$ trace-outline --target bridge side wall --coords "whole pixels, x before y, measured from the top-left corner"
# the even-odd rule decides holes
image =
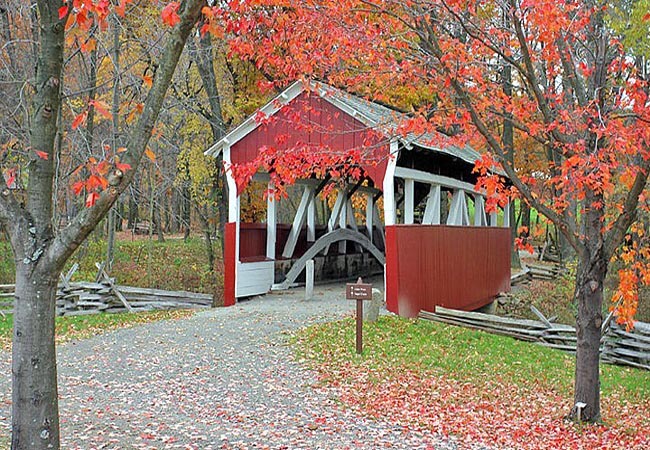
[[[416,317],[421,310],[433,311],[436,306],[465,310],[473,310],[489,304],[501,292],[510,291],[510,229],[502,227],[479,227],[432,225],[394,225],[386,227],[386,287],[387,309],[404,317]]]

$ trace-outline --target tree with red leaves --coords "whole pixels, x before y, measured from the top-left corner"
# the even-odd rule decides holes
[[[575,301],[577,308],[577,349],[573,417],[593,423],[600,420],[599,349],[603,318],[604,282],[612,259],[616,257],[637,217],[637,210],[648,207],[644,192],[650,167],[650,107],[648,97],[647,60],[633,56],[609,23],[610,3],[602,1],[528,0],[471,1],[463,0],[305,0],[297,1],[261,0],[229,3],[228,7],[212,10],[213,24],[228,24],[223,33],[233,33],[232,48],[278,79],[307,77],[323,80],[377,100],[391,101],[391,95],[407,86],[427,93],[434,101],[412,104],[413,118],[400,129],[405,133],[421,130],[449,130],[456,145],[470,144],[486,152],[477,169],[484,173],[483,188],[500,186],[488,173],[493,166],[501,167],[516,189],[516,194],[554,223],[577,254]],[[520,173],[513,163],[512,152],[526,152],[527,148],[514,148],[501,136],[504,124],[511,128],[516,142],[532,141],[545,152],[546,161],[533,172]],[[631,324],[634,311],[634,283],[650,279],[648,268],[642,276],[621,278],[626,300],[618,305],[618,320]],[[502,190],[496,196],[509,195]]]
[[[54,325],[57,285],[60,273],[66,261],[102,219],[132,180],[149,141],[166,93],[187,38],[199,19],[205,0],[190,0],[169,3],[162,11],[162,20],[170,29],[158,64],[158,68],[137,122],[128,137],[125,147],[117,159],[92,163],[89,167],[90,176],[75,190],[88,192],[84,209],[64,228],[55,233],[53,223],[53,189],[56,173],[55,142],[59,129],[59,118],[64,76],[65,36],[75,30],[83,35],[95,26],[104,27],[110,15],[115,14],[123,16],[132,0],[122,0],[116,4],[108,0],[37,0],[35,13],[37,18],[38,60],[32,100],[28,148],[30,152],[26,172],[26,191],[24,195],[13,190],[13,181],[0,189],[0,221],[8,232],[16,263],[16,277],[12,366],[12,449],[59,449],[59,426]],[[100,113],[109,113],[98,101],[91,105]],[[74,120],[73,126],[79,126],[85,117]]]

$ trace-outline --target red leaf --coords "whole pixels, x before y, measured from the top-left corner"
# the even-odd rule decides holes
[[[35,152],[38,157],[44,160],[48,160],[49,158],[49,154],[43,151],[40,151],[36,150]]]
[[[131,166],[129,164],[125,163],[116,163],[115,166],[118,170],[122,171],[123,173],[131,169]]]
[[[107,119],[111,119],[112,118],[112,114],[108,111],[108,105],[105,103],[101,101],[97,100],[89,101],[89,105],[95,106],[94,107],[96,111]]]
[[[73,191],[75,195],[80,195],[84,188],[85,188],[85,184],[84,181],[76,181],[72,186]]]
[[[72,129],[76,129],[82,124],[85,122],[87,115],[87,111],[85,110],[76,116],[72,123]]]
[[[170,2],[162,11],[161,15],[163,23],[167,24],[168,26],[173,27],[180,22],[180,18],[177,13],[180,6],[179,2]]]
[[[8,188],[13,188],[16,178],[16,168],[12,168],[7,170],[5,175],[6,177],[6,184]]]
[[[85,204],[86,204],[86,207],[90,207],[89,208],[93,206],[99,198],[99,194],[96,192],[92,192],[88,194]]]
[[[60,20],[66,17],[68,13],[69,7],[66,5],[62,5],[58,10],[58,14],[59,20]]]
[[[650,21],[650,13],[647,13],[643,16],[642,21]]]

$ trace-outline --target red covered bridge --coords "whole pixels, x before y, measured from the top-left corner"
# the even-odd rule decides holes
[[[298,205],[268,196],[265,220],[254,223],[243,222],[240,201],[247,188],[237,185],[231,173],[227,172],[229,191],[229,215],[226,229],[225,268],[225,300],[227,305],[234,304],[237,298],[265,293],[274,288],[289,288],[304,271],[307,261],[314,260],[318,278],[355,277],[384,270],[387,309],[402,316],[413,317],[422,309],[433,310],[435,305],[468,310],[479,308],[491,302],[499,292],[508,291],[510,286],[510,259],[509,204],[502,213],[486,214],[484,193],[475,191],[476,175],[471,172],[479,155],[471,149],[445,145],[444,135],[402,136],[397,129],[406,117],[401,113],[320,83],[313,83],[307,90],[301,82],[296,82],[263,108],[207,150],[207,154],[215,156],[222,152],[225,165],[253,161],[264,146],[280,146],[287,149],[304,146],[333,151],[363,150],[369,157],[363,167],[366,176],[364,182],[337,188],[336,201],[329,208],[318,194],[331,181],[311,178],[296,181],[300,197]],[[253,179],[273,190],[268,173],[258,172]],[[354,209],[365,203],[363,213]],[[260,121],[260,116],[274,119]]]

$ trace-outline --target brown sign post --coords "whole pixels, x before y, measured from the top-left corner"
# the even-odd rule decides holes
[[[363,324],[363,300],[372,300],[372,284],[363,283],[362,279],[359,277],[357,283],[350,283],[346,284],[346,299],[351,300],[356,300],[357,303],[356,308],[356,350],[357,354],[362,354],[363,348],[362,326]]]

